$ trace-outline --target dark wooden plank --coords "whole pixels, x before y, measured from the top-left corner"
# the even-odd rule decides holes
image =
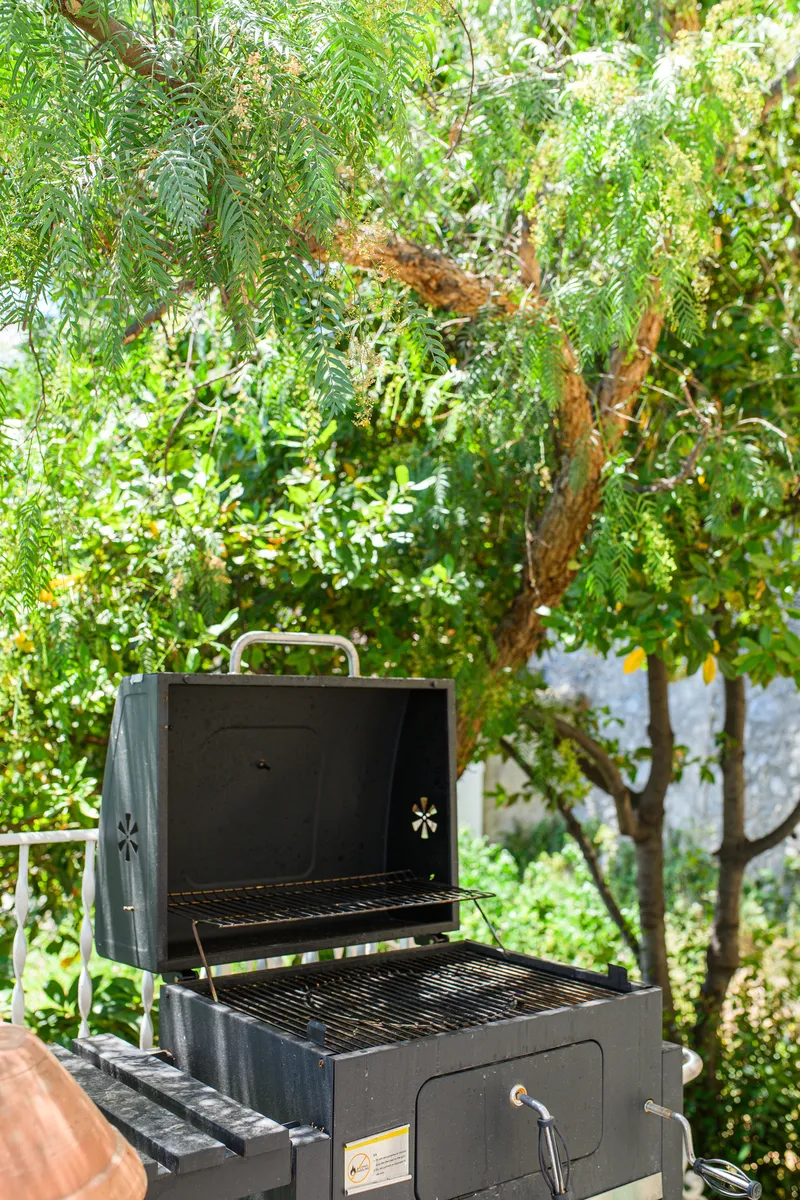
[[[51,1046],[51,1050],[108,1119],[138,1151],[143,1152],[176,1174],[185,1174],[221,1164],[231,1153],[224,1145],[192,1127],[155,1103],[127,1086],[109,1077],[86,1061],[57,1046]]]
[[[77,1040],[72,1044],[76,1052],[104,1072],[137,1091],[227,1146],[239,1155],[248,1156],[283,1150],[288,1162],[291,1150],[288,1130],[278,1123],[242,1105],[184,1072],[112,1035],[106,1034]]]
[[[199,1174],[175,1176],[149,1184],[145,1200],[244,1200],[256,1200],[260,1197],[270,1200],[275,1197],[281,1200],[286,1180],[282,1164],[274,1160],[283,1157],[268,1153],[255,1156],[246,1157],[231,1154],[230,1159],[220,1166],[210,1168]]]
[[[137,1151],[139,1157],[144,1167],[148,1183],[156,1180],[159,1176],[159,1172],[165,1174],[169,1174],[166,1169],[144,1152]]]
[[[293,1200],[329,1200],[331,1193],[331,1145],[330,1138],[317,1129],[307,1126],[297,1126],[290,1129],[293,1154]]]

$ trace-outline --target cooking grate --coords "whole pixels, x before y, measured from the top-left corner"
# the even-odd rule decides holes
[[[226,928],[307,920],[314,920],[420,906],[435,903],[487,898],[492,893],[466,889],[434,881],[420,880],[408,871],[297,883],[260,885],[169,894],[169,911],[182,914],[195,921]]]
[[[609,989],[547,973],[539,969],[476,951],[468,945],[457,943],[409,955],[391,953],[364,964],[352,959],[319,969],[288,972],[248,982],[235,979],[215,980],[220,1001],[236,1011],[256,1017],[287,1033],[307,1039],[309,1020],[325,1026],[325,1047],[336,1052],[354,1051],[477,1026],[518,1016],[609,998]]]

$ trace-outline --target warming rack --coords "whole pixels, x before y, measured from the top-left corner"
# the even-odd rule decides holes
[[[417,878],[409,870],[336,879],[249,886],[171,893],[168,897],[169,911],[218,928],[232,928],[323,919],[417,907],[436,903],[486,899],[493,893]]]

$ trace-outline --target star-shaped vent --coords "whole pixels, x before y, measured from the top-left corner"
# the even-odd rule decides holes
[[[131,859],[131,852],[137,855],[139,847],[137,839],[138,831],[138,824],[134,822],[130,813],[126,813],[124,820],[118,823],[119,838],[118,843],[118,849],[128,863]]]
[[[431,833],[435,832],[438,824],[434,818],[437,814],[437,807],[429,801],[427,797],[421,797],[419,803],[415,803],[412,808],[412,828],[415,832],[419,832],[422,839],[427,839]]]

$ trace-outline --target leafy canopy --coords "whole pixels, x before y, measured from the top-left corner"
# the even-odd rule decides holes
[[[66,336],[75,347],[87,346],[107,365],[119,365],[126,327],[156,305],[169,305],[189,287],[203,300],[219,292],[241,343],[251,343],[259,330],[288,323],[317,364],[321,392],[342,390],[347,372],[334,343],[341,300],[327,285],[307,245],[325,245],[351,203],[352,180],[364,171],[379,139],[401,135],[405,124],[404,94],[425,72],[424,16],[404,0],[289,0],[146,3],[124,0],[108,14],[101,0],[38,2],[3,0],[0,6],[0,100],[4,117],[0,143],[0,280],[0,323],[33,327],[43,308],[57,312]],[[139,49],[132,69],[131,43]]]

